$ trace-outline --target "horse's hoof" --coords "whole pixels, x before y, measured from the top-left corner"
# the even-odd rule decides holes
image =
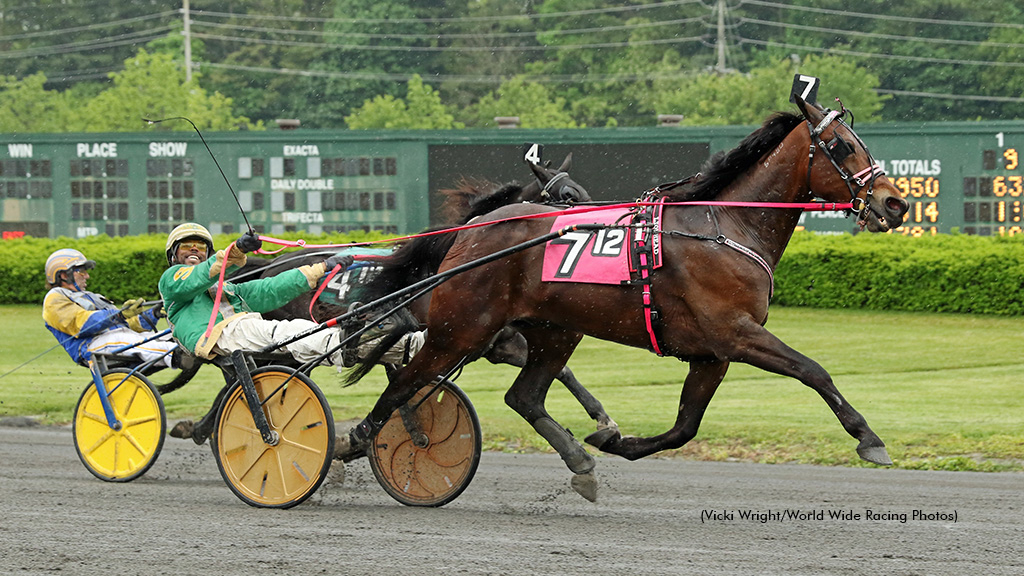
[[[621,437],[618,428],[604,428],[588,435],[585,439],[585,442],[601,450],[603,450],[608,443]]]
[[[863,447],[859,446],[857,449],[858,454],[862,459],[879,465],[888,466],[894,465],[884,446],[877,446]]]
[[[168,433],[172,437],[182,439],[187,439],[192,438],[194,426],[193,420],[183,420],[176,423]]]
[[[343,486],[346,475],[345,463],[337,459],[332,462],[325,476],[325,478],[321,486],[322,491],[325,487],[336,486]]]
[[[598,485],[595,473],[591,471],[584,474],[575,474],[572,478],[570,484],[573,490],[589,501],[596,502],[597,498],[597,491]]]
[[[345,462],[349,462],[365,455],[365,448],[361,446],[353,444],[349,434],[343,434],[340,436],[336,436],[335,441],[333,459]]]

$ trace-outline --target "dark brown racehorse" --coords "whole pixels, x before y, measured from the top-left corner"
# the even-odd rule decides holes
[[[452,226],[463,224],[477,216],[488,213],[501,206],[549,201],[559,204],[589,202],[591,197],[584,187],[573,180],[568,174],[572,157],[570,153],[558,169],[530,164],[535,178],[523,187],[514,183],[498,186],[479,180],[461,180],[456,188],[441,191],[446,200],[440,209]],[[394,252],[391,262],[401,262],[402,266],[392,266],[388,271],[388,282],[410,284],[436,272],[442,258],[455,237],[455,233],[425,238],[420,242],[412,242]],[[512,327],[504,327],[481,352],[480,356],[495,364],[509,364],[520,368],[527,363],[527,344],[525,338]],[[258,267],[258,276],[264,278],[304,265],[322,261],[338,251],[330,248],[312,248],[294,252],[270,261],[253,259],[248,273]],[[577,399],[597,424],[598,430],[613,429],[617,426],[607,414],[600,402],[589,393],[566,365],[555,375]],[[336,293],[338,286],[330,286],[312,306],[312,319],[321,322],[345,313],[349,304]],[[299,297],[282,308],[262,315],[269,319],[310,318],[312,291]],[[411,304],[415,325],[397,324],[402,328],[418,330],[427,317],[429,295]],[[351,374],[350,380],[354,382],[367,373],[373,364],[367,364]],[[396,330],[393,338],[384,340],[380,349],[387,350],[406,330]],[[359,249],[350,249],[352,253],[360,253]],[[428,244],[429,250],[419,248]]]
[[[857,452],[865,460],[884,465],[892,464],[883,443],[857,411],[840,394],[828,373],[817,363],[786,345],[765,329],[771,290],[769,270],[775,268],[798,222],[801,208],[713,206],[665,206],[661,231],[664,265],[652,273],[650,288],[661,318],[658,339],[662,353],[690,363],[673,428],[653,437],[622,437],[617,430],[599,431],[586,439],[603,451],[632,460],[683,445],[695,436],[704,412],[732,362],[740,362],[797,379],[821,395],[848,433],[859,441]],[[392,380],[366,419],[349,434],[352,449],[364,448],[382,423],[420,387],[452,369],[464,357],[475,353],[506,325],[514,325],[528,341],[528,361],[505,396],[506,403],[522,416],[557,450],[574,475],[572,487],[589,499],[596,498],[595,461],[575,438],[546,412],[543,401],[554,376],[564,366],[584,334],[640,348],[654,347],[641,308],[643,286],[541,282],[543,248],[534,247],[456,275],[433,292],[425,347]],[[815,197],[831,202],[853,202],[861,225],[873,232],[887,231],[901,225],[908,206],[842,116],[796,99],[803,116],[778,112],[731,151],[712,158],[699,175],[666,198],[669,202],[696,201],[802,203]],[[501,221],[521,215],[554,213],[544,206],[506,206],[486,216],[495,225],[460,232],[440,267],[441,273],[550,232],[552,219]]]

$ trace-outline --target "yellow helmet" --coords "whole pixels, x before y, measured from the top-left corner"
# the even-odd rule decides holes
[[[168,236],[165,248],[168,265],[171,266],[174,264],[174,259],[178,244],[185,239],[194,238],[201,239],[207,246],[207,256],[213,255],[214,249],[213,238],[209,231],[203,226],[195,223],[184,223],[174,228]]]
[[[86,258],[80,251],[73,249],[61,249],[52,253],[47,259],[45,266],[46,281],[49,286],[55,286],[60,284],[60,277],[62,272],[79,267],[83,267],[89,269],[95,267],[95,262]]]

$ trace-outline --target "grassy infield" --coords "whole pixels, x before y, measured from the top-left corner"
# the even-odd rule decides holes
[[[774,308],[767,326],[785,342],[821,363],[832,375],[838,387],[887,444],[897,467],[907,468],[998,471],[1024,469],[1024,397],[1020,385],[1024,364],[1020,349],[1021,320],[1015,318]],[[697,438],[673,455],[702,459],[862,466],[854,450],[856,442],[846,434],[821,398],[798,382],[735,364],[712,402]],[[582,382],[600,399],[626,435],[653,435],[671,427],[686,365],[641,351],[587,338],[569,363]],[[88,377],[85,369],[75,366],[59,347],[0,380],[0,416],[33,415],[48,423],[66,424]],[[480,415],[487,450],[547,450],[546,444],[522,419],[503,404],[502,396],[517,372],[512,368],[479,362],[467,367],[457,383],[466,390]],[[36,306],[1,306],[3,325],[0,331],[0,373],[5,373],[56,343],[44,328]],[[314,373],[339,420],[364,416],[383,387],[382,373],[352,387],[343,389],[336,371],[323,368]],[[214,367],[204,367],[195,381],[164,398],[170,420],[204,413],[223,380]],[[557,382],[547,400],[552,415],[581,438],[594,429],[591,421]]]

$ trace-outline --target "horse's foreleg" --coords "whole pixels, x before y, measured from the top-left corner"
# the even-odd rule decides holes
[[[891,465],[892,462],[885,448],[884,442],[871,430],[863,416],[848,403],[835,386],[830,375],[818,363],[789,347],[771,333],[759,326],[749,327],[752,338],[742,338],[741,345],[736,348],[736,359],[762,369],[795,378],[814,390],[823,398],[848,433],[859,441],[857,452],[863,460],[882,465]]]
[[[635,460],[663,450],[681,447],[696,436],[701,421],[709,403],[728,370],[729,363],[720,361],[706,362],[693,361],[682,388],[676,422],[668,432],[652,437],[622,437],[618,434],[610,435],[598,432],[591,435],[585,440],[605,452],[618,455],[630,460]]]
[[[490,362],[497,364],[507,364],[521,368],[525,366],[528,354],[528,346],[525,338],[521,333],[510,327],[505,327],[495,339],[494,343],[484,355]],[[575,376],[568,366],[564,366],[554,378],[562,383],[584,408],[589,416],[597,422],[597,430],[604,430],[617,431],[618,427],[606,412],[601,402],[589,392]]]
[[[549,327],[542,330],[532,331],[525,335],[529,346],[527,362],[505,396],[506,404],[522,416],[559,454],[567,466],[575,475],[571,483],[574,490],[588,500],[596,502],[597,484],[594,472],[595,462],[593,458],[568,430],[555,421],[547,412],[544,405],[546,395],[555,376],[564,365],[581,339],[581,334],[568,331],[557,331]]]

